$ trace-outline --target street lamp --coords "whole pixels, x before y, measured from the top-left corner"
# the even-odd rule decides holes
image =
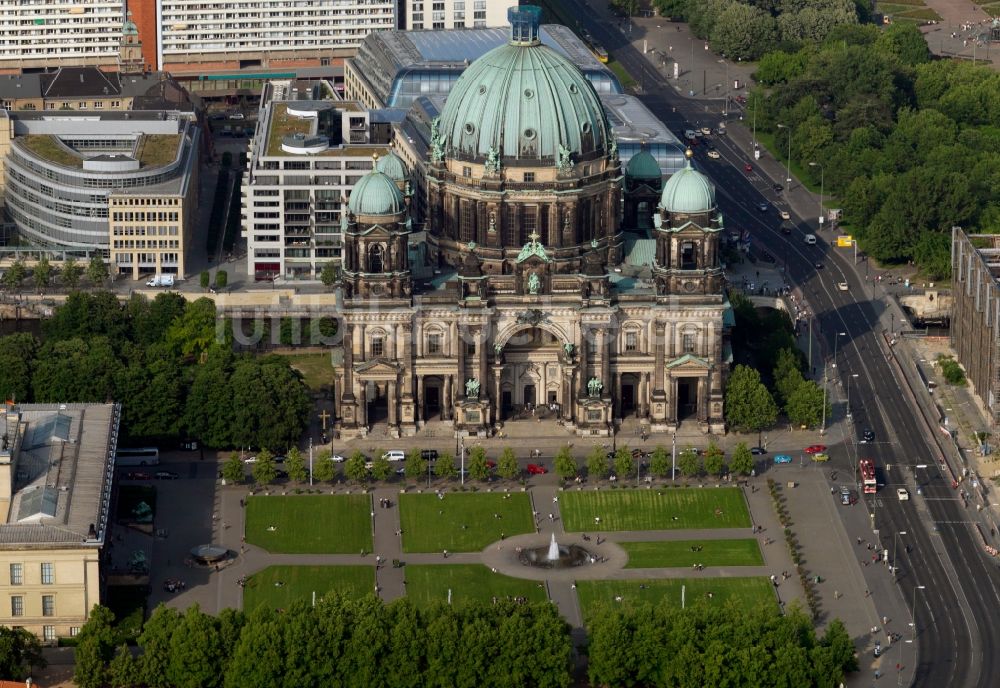
[[[896,578],[896,572],[897,566],[896,566],[898,546],[898,536],[906,536],[908,532],[904,531],[899,531],[894,533],[893,548],[893,553],[891,567],[892,574],[894,579]]]
[[[815,167],[819,167],[821,171],[821,190],[819,202],[819,210],[818,221],[820,231],[823,227],[824,219],[823,205],[825,174],[825,169],[822,163],[816,162],[808,162],[809,166]]]
[[[778,123],[776,127],[788,130],[788,156],[786,162],[786,183],[791,185],[792,179],[790,173],[791,146],[792,140],[791,141],[792,132],[791,128],[783,124]]]

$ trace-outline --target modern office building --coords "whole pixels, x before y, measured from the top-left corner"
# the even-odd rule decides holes
[[[560,51],[544,45],[539,32],[537,7],[523,6],[510,9],[511,38],[466,67],[449,91],[443,109],[431,119],[425,173],[427,213],[424,232],[413,237],[412,204],[390,176],[376,169],[356,181],[343,214],[342,359],[335,351],[336,424],[341,437],[414,434],[428,427],[448,428],[461,436],[487,436],[509,423],[550,418],[576,434],[608,436],[627,417],[652,430],[668,431],[687,421],[704,432],[724,431],[723,392],[730,356],[727,340],[731,320],[720,257],[723,222],[712,183],[688,163],[663,184],[657,159],[642,149],[623,167],[614,128],[593,81]]]
[[[952,310],[950,334],[952,345],[972,387],[986,410],[992,427],[984,429],[993,433],[1000,421],[1000,235],[994,234],[967,235],[960,227],[952,229]]]
[[[72,250],[109,252],[114,272],[135,274],[153,272],[185,274],[185,253],[193,227],[192,216],[197,207],[197,174],[200,131],[187,113],[172,111],[110,112],[86,114],[62,110],[50,112],[11,112],[6,119],[12,139],[4,162],[6,211],[25,244]]]
[[[101,603],[101,559],[111,516],[111,495],[120,410],[118,404],[6,404],[0,417],[2,440],[0,447],[0,586],[4,598],[0,607],[0,623],[6,626],[22,627],[48,642],[76,635],[95,604]]]
[[[407,108],[420,96],[446,95],[470,63],[505,43],[509,36],[509,29],[487,29],[412,31],[384,31],[370,34],[362,42],[356,56],[345,61],[345,98],[358,100],[373,109],[388,107]],[[622,88],[616,76],[604,65],[597,60],[586,45],[567,27],[559,25],[543,25],[540,30],[541,41],[562,55],[589,80],[598,94],[622,93]]]
[[[407,0],[400,4],[400,13],[396,28],[407,30],[439,30],[461,28],[477,28],[498,27],[507,26],[506,10],[510,3],[506,0]]]
[[[396,156],[387,155],[395,121],[402,117],[402,112],[372,111],[354,101],[341,101],[328,82],[289,81],[272,83],[266,86],[243,185],[243,232],[247,242],[248,273],[260,279],[275,277],[315,279],[328,262],[340,263],[342,246],[342,210],[351,189],[381,157],[381,166],[389,166],[401,191],[405,190],[407,173]]]

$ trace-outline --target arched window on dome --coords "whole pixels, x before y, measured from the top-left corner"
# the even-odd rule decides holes
[[[372,273],[380,273],[384,272],[385,262],[385,249],[383,245],[377,243],[369,245],[367,253],[367,272]]]
[[[693,270],[698,269],[698,244],[694,241],[685,241],[681,243],[680,268],[684,270]]]

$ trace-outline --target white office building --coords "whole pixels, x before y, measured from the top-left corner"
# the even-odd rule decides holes
[[[510,0],[406,0],[400,4],[400,15],[397,28],[408,30],[468,28],[485,28],[502,27],[507,25],[507,9],[511,4]]]

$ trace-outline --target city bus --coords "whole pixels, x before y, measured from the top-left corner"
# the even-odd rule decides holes
[[[877,490],[877,486],[875,474],[875,469],[874,462],[870,459],[864,458],[859,461],[859,470],[863,487],[864,494],[875,494]]]
[[[160,464],[158,448],[152,447],[144,447],[142,448],[121,448],[117,450],[115,461],[117,466],[151,466]]]

